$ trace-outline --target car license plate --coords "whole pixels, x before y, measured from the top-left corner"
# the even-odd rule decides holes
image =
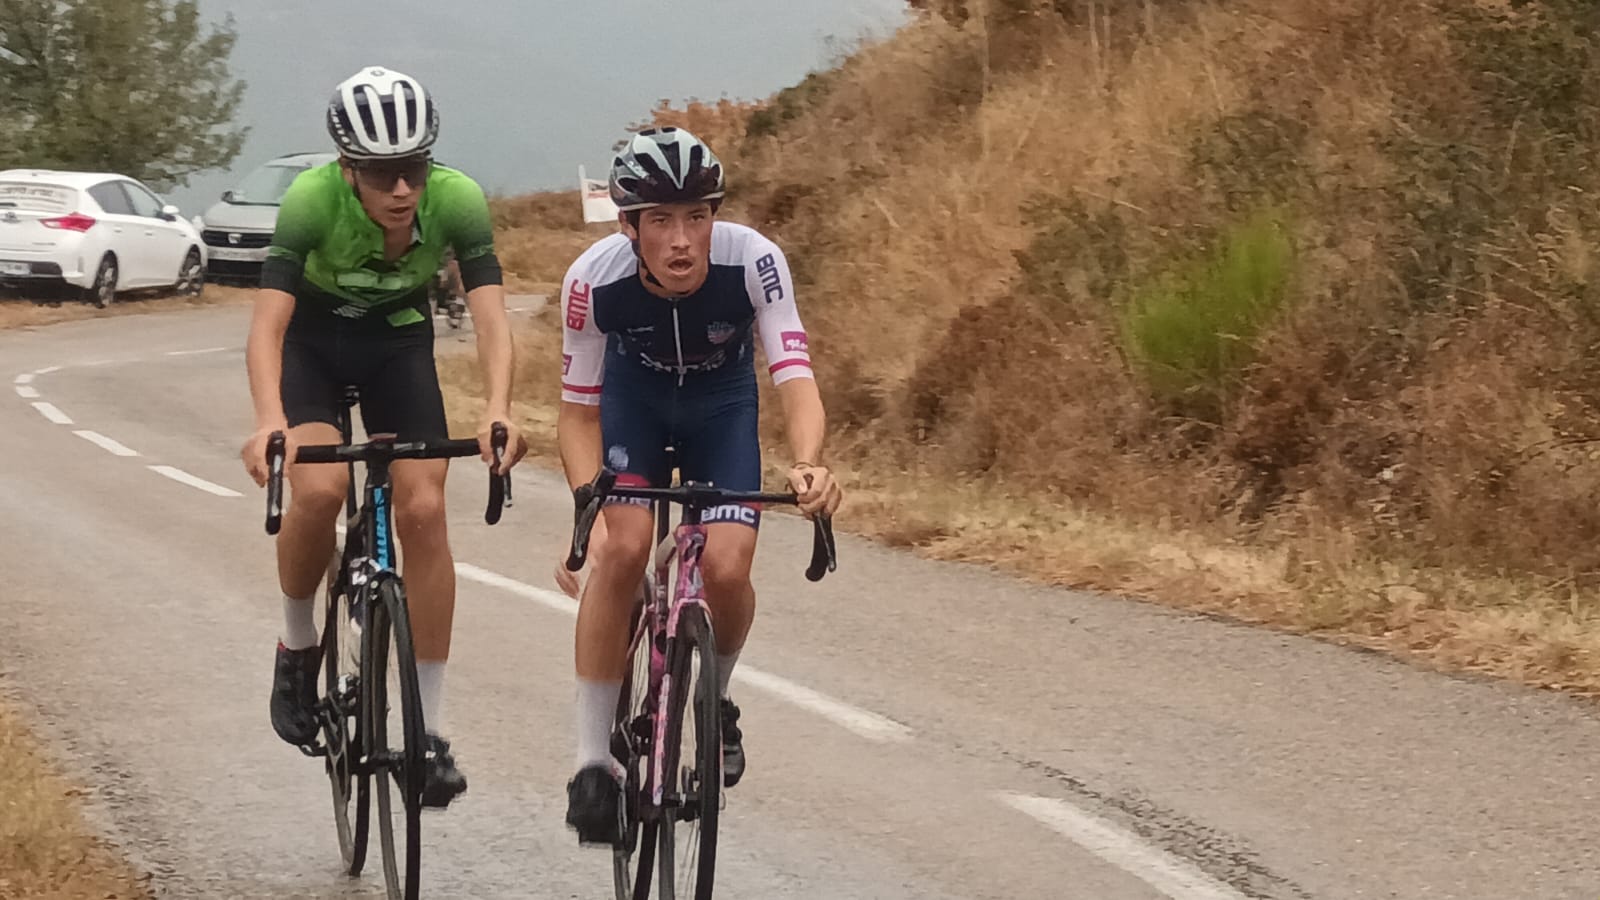
[[[254,250],[211,247],[209,251],[209,258],[216,260],[241,261],[261,261],[265,255],[265,250]]]
[[[0,262],[0,275],[21,276],[28,276],[31,272],[31,267],[28,263],[8,262]]]

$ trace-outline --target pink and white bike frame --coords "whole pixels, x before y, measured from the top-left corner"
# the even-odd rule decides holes
[[[675,645],[680,619],[685,609],[695,607],[706,610],[700,563],[706,540],[706,525],[681,524],[657,546],[654,563],[653,591],[640,618],[630,646],[630,659],[641,642],[647,642],[651,650],[644,708],[653,714],[654,727],[649,764],[649,786],[652,805],[660,809],[664,801],[670,773],[666,772],[666,751],[667,703],[672,687],[672,676],[667,667],[667,650]],[[678,561],[677,589],[669,596],[667,582],[674,556]]]

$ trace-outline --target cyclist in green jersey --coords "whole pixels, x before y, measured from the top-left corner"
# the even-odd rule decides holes
[[[491,424],[503,422],[511,434],[502,469],[514,466],[527,449],[509,413],[513,349],[487,201],[479,185],[464,173],[431,162],[440,120],[434,101],[414,78],[389,70],[368,67],[339,85],[330,103],[326,122],[341,159],[300,174],[285,194],[254,306],[246,357],[257,428],[240,455],[258,485],[267,478],[266,443],[273,430],[286,432],[290,461],[298,444],[339,443],[337,421],[345,386],[357,386],[366,433],[395,433],[401,441],[448,438],[433,352],[433,320],[427,288],[448,248],[455,254],[473,322],[487,398],[478,436],[487,463]],[[452,628],[455,578],[444,509],[447,460],[401,460],[393,463],[394,511],[414,632],[419,685],[428,745],[424,805],[442,808],[467,788],[441,730],[442,687]],[[315,684],[320,654],[314,612],[316,590],[335,547],[335,524],[346,496],[347,472],[342,466],[289,466],[290,498],[276,546],[285,623],[276,652],[270,711],[275,732],[293,745],[311,743],[317,731]]]

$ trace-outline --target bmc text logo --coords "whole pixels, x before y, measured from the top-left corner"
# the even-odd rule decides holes
[[[765,302],[769,304],[784,297],[780,274],[773,254],[767,254],[757,260],[756,266],[763,290]]]
[[[569,290],[566,318],[566,326],[570,329],[577,331],[584,329],[590,308],[591,286],[574,279]]]
[[[709,524],[725,522],[742,524],[754,527],[758,523],[759,513],[756,508],[740,504],[725,504],[711,509],[704,513],[702,519],[702,524]]]

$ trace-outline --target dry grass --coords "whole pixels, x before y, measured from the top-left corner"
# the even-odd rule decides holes
[[[133,872],[104,841],[91,837],[78,807],[82,792],[54,773],[11,709],[0,703],[0,897],[46,900],[144,900],[153,896],[146,877]]]
[[[508,290],[555,294],[567,267],[589,243],[615,230],[616,226],[610,223],[582,224],[580,202],[576,191],[493,199],[491,204],[496,230],[497,252],[505,272]]]
[[[192,297],[170,296],[146,296],[119,298],[117,302],[103,310],[81,301],[63,301],[59,302],[0,296],[0,330],[43,326],[62,322],[174,311],[204,306],[244,304],[250,302],[251,292],[247,289],[207,285],[199,296]]]
[[[1589,693],[1600,689],[1600,452],[1600,315],[1591,244],[1600,231],[1589,111],[1600,104],[1600,50],[1586,4],[1544,0],[1527,9],[1439,0],[1174,3],[937,0],[940,11],[762,103],[654,109],[654,118],[705,131],[731,166],[729,218],[761,227],[787,248],[830,416],[831,456],[853,479],[844,525],[932,556],[991,563],[1050,583],[1104,589],[1397,653],[1423,662]],[[1118,317],[1131,292],[1206,250],[1262,209],[1279,210],[1296,251],[1286,310],[1254,340],[1249,363],[1209,386],[1221,402],[1197,415],[1161,399],[1127,359]],[[526,334],[517,387],[535,434],[553,425],[560,323],[550,314]],[[529,270],[561,270],[593,236],[570,230],[530,245]],[[764,430],[780,445],[775,399],[764,389]]]

